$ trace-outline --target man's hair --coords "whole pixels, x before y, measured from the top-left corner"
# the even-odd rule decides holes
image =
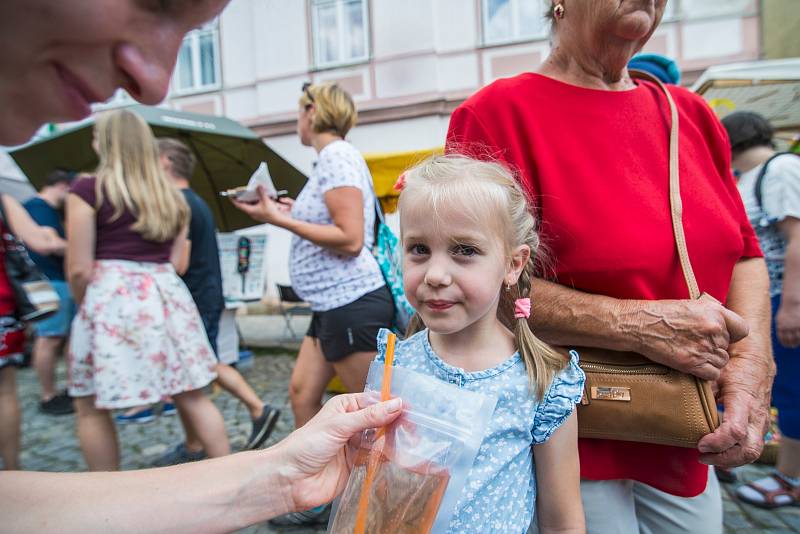
[[[722,123],[728,134],[733,155],[735,156],[751,148],[759,146],[774,147],[773,140],[773,128],[767,119],[758,113],[746,111],[740,111],[731,114],[722,119]]]
[[[196,158],[193,152],[182,142],[174,138],[160,138],[158,141],[158,148],[161,155],[166,157],[170,161],[172,174],[178,177],[190,180],[194,172],[196,162]]]
[[[61,184],[65,184],[69,185],[74,179],[77,173],[61,169],[56,169],[49,173],[45,179],[43,185],[44,187],[48,187],[55,186]]]

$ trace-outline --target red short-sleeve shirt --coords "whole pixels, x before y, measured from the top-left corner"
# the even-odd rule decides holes
[[[448,150],[501,159],[518,172],[522,184],[532,198],[541,222],[541,233],[552,254],[558,283],[583,291],[625,299],[671,299],[688,297],[670,224],[668,159],[669,113],[666,97],[655,84],[640,81],[635,89],[620,92],[596,90],[569,85],[538,74],[528,73],[495,82],[472,96],[453,113],[448,133]],[[721,124],[699,96],[676,86],[669,88],[679,109],[681,193],[688,250],[700,288],[725,303],[734,265],[742,258],[761,255],[756,236],[747,220],[730,168],[730,148]],[[582,477],[595,480],[634,479],[678,496],[694,496],[704,491],[708,469],[698,462],[697,450],[617,441],[582,439],[579,444]]]

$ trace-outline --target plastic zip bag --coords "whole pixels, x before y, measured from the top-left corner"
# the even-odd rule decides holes
[[[495,407],[497,398],[460,388],[424,374],[395,366],[391,386],[392,397],[401,397],[404,402],[404,413],[384,432],[373,430],[364,432],[356,456],[355,465],[342,495],[336,504],[327,532],[335,534],[354,534],[360,503],[366,502],[365,532],[372,534],[417,534],[446,532]],[[384,372],[382,363],[372,362],[365,391],[374,392],[377,403]],[[372,478],[367,482],[370,460],[373,464]]]

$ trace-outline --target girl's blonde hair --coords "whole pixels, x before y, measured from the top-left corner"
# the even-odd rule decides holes
[[[494,230],[500,240],[510,265],[512,249],[526,244],[530,249],[530,258],[522,270],[517,283],[508,290],[501,287],[498,317],[514,334],[516,346],[525,364],[531,386],[535,388],[537,397],[542,398],[557,372],[565,368],[569,360],[535,336],[525,318],[514,319],[515,299],[531,297],[531,290],[541,245],[528,199],[510,171],[499,163],[478,160],[459,155],[434,156],[405,172],[405,182],[399,200],[400,212],[408,205],[424,206],[431,215],[433,225],[442,219],[440,213],[456,209],[461,213]],[[419,315],[415,315],[406,334],[411,335],[425,327]]]
[[[357,110],[350,94],[334,82],[326,82],[318,85],[310,85],[306,86],[299,100],[300,107],[306,108],[314,104],[316,111],[312,123],[312,130],[317,133],[329,132],[334,133],[343,138],[355,125],[357,121]]]
[[[189,208],[182,194],[165,176],[160,165],[156,141],[147,123],[137,113],[122,109],[103,113],[98,117],[95,127],[95,135],[100,163],[96,172],[96,196],[98,209],[106,196],[114,211],[112,220],[118,219],[126,209],[135,215],[136,221],[130,228],[149,241],[166,242],[177,236],[189,220]]]

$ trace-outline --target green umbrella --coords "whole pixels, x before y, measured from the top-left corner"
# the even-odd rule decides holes
[[[181,140],[194,151],[198,161],[190,186],[210,205],[220,231],[230,231],[256,224],[253,220],[236,208],[226,199],[219,196],[219,192],[246,184],[250,176],[262,161],[266,162],[277,190],[287,190],[290,197],[295,198],[306,182],[306,176],[267,146],[253,131],[230,119],[139,105],[127,108],[141,115],[151,127],[156,137],[173,137]],[[99,162],[91,146],[93,121],[88,121],[75,127],[15,149],[10,154],[35,187],[39,189],[47,175],[53,170],[59,168],[91,173]]]

